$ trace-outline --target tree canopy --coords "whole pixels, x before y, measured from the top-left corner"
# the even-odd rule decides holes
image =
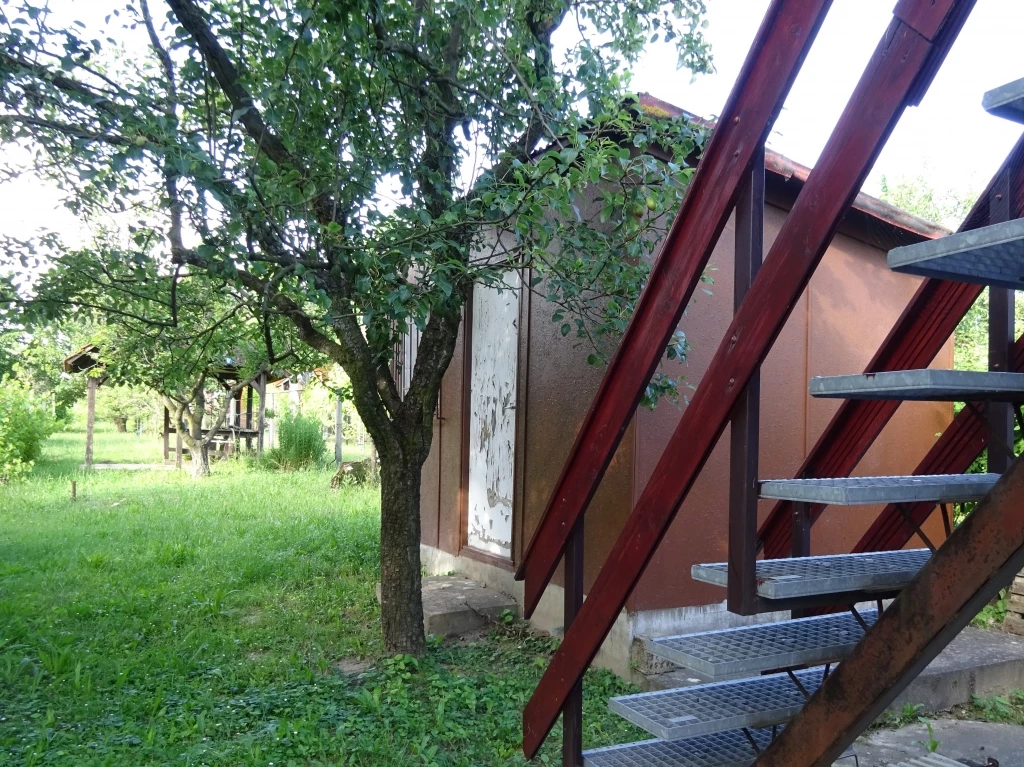
[[[113,216],[140,251],[123,250],[124,268],[136,262],[148,275],[203,275],[245,300],[253,314],[288,322],[299,340],[342,366],[351,380],[353,401],[381,454],[383,555],[384,635],[390,649],[423,649],[422,630],[409,594],[418,590],[419,471],[430,447],[435,402],[456,343],[465,300],[473,283],[498,285],[507,269],[528,270],[527,286],[550,300],[562,334],[589,346],[591,362],[600,364],[626,324],[648,273],[648,259],[679,205],[705,135],[693,124],[642,113],[628,92],[629,68],[652,40],[674,43],[681,64],[696,72],[710,67],[701,0],[477,0],[210,0],[122,0],[101,29],[23,0],[3,0],[0,13],[0,140],[32,149],[28,167],[12,153],[0,173],[41,173],[61,186],[72,209],[87,217]],[[421,331],[409,386],[403,391],[396,382],[395,347],[413,324]],[[647,393],[650,401],[675,390],[675,381],[659,375]],[[680,335],[665,351],[670,358],[686,354]]]

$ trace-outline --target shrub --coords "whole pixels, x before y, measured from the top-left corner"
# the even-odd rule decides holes
[[[282,416],[278,433],[278,445],[270,453],[270,459],[277,467],[292,470],[306,468],[317,465],[324,457],[326,449],[320,422],[315,418],[304,416],[299,411],[287,411]]]
[[[29,471],[41,452],[43,443],[53,430],[54,421],[46,404],[35,398],[28,387],[15,379],[4,377],[0,382],[0,483],[5,483]]]

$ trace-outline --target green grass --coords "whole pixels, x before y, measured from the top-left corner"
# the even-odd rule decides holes
[[[1024,725],[1024,690],[1018,690],[1004,696],[997,696],[981,697],[976,695],[972,696],[972,702],[957,709],[956,714],[967,715],[971,718],[992,722],[1009,723]]]
[[[532,635],[516,625],[497,627],[477,642],[434,642],[424,659],[383,658],[373,588],[378,575],[379,498],[374,488],[328,489],[331,470],[294,473],[246,472],[244,462],[217,463],[212,478],[195,483],[184,471],[81,472],[82,434],[55,434],[30,479],[0,489],[0,765],[473,765],[519,764],[521,711],[554,648],[553,640]],[[585,684],[587,747],[642,737],[606,710],[607,698],[628,688],[607,672],[591,672]],[[97,459],[130,462],[147,461],[159,439],[103,432],[97,436]],[[557,763],[559,739],[553,736],[539,761]],[[78,501],[70,500],[70,480],[78,483]]]

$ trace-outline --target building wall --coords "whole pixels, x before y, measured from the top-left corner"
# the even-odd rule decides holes
[[[760,476],[764,478],[792,477],[841,404],[839,400],[814,400],[806,393],[810,376],[862,372],[920,284],[920,279],[890,272],[885,265],[885,252],[839,233],[821,263],[762,367]],[[694,582],[690,576],[691,564],[727,560],[729,432],[727,428],[626,607],[632,612],[709,604],[724,600],[724,589]],[[858,474],[910,474],[952,418],[952,406],[947,403],[910,403],[903,405],[856,470]],[[732,316],[732,256],[734,230],[731,220],[711,258],[715,283],[712,296],[699,295],[680,324],[692,344],[691,354],[680,370],[694,387],[700,382]],[[812,529],[812,549],[815,554],[848,552],[881,510],[875,507],[831,507]],[[649,479],[681,415],[680,410],[664,404],[655,411],[638,413],[635,501]],[[767,253],[786,215],[777,207],[765,206],[765,248]],[[952,344],[948,343],[935,361],[942,367],[952,366]],[[763,522],[773,504],[762,500],[758,516]]]
[[[885,264],[885,252],[846,234],[838,234],[762,367],[761,477],[792,477],[841,403],[829,400],[812,400],[806,393],[810,376],[860,372],[866,365],[919,285],[918,278],[890,273]],[[539,521],[604,372],[585,363],[586,353],[573,338],[563,338],[551,318],[552,306],[540,296],[525,292],[521,304],[513,561],[517,564]],[[629,612],[660,611],[720,603],[725,597],[722,589],[694,582],[689,575],[693,563],[727,559],[728,428],[627,605]],[[680,418],[683,406],[664,401],[654,412],[639,409],[586,515],[585,588],[589,588],[650,476]],[[462,446],[465,326],[455,356],[444,380],[434,442],[423,478],[423,542],[448,554],[470,556],[509,570],[512,564],[487,559],[466,548],[461,484],[465,459]],[[682,387],[698,385],[732,317],[732,269],[734,230],[730,220],[711,258],[708,271],[714,280],[710,296],[698,290],[680,325],[692,344],[688,361],[677,370],[685,377]],[[858,474],[910,473],[953,417],[949,403],[909,403],[902,407],[857,469]],[[814,527],[812,545],[815,553],[846,552],[876,517],[878,508],[831,508]],[[785,210],[768,204],[766,211],[766,252],[785,218]],[[940,368],[952,366],[952,346],[949,342],[935,361]],[[772,504],[763,501],[758,513],[763,521]],[[560,570],[552,583],[561,584]]]

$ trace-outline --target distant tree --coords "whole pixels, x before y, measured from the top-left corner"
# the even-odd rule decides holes
[[[661,39],[676,43],[681,63],[697,72],[711,65],[703,30],[704,0],[431,0],[249,0],[168,0],[158,16],[147,0],[127,0],[118,7],[123,28],[107,35],[56,17],[36,2],[9,0],[0,18],[0,138],[34,150],[34,170],[62,184],[72,209],[86,216],[119,209],[138,215],[166,214],[160,225],[174,264],[233,286],[255,309],[291,322],[300,340],[346,369],[355,405],[380,454],[382,491],[381,558],[383,636],[388,651],[421,653],[425,648],[420,597],[420,477],[432,440],[434,412],[443,375],[453,356],[466,298],[473,283],[498,284],[509,269],[530,269],[529,287],[551,301],[561,332],[593,347],[589,360],[600,365],[627,323],[648,273],[648,257],[668,226],[694,169],[685,164],[700,149],[703,133],[685,121],[640,114],[628,99],[628,69],[649,42]],[[395,347],[412,324],[421,332],[410,384],[403,392],[392,373]],[[648,391],[648,403],[675,390],[675,381],[659,374]],[[127,53],[114,42],[140,36],[150,45]],[[686,354],[681,335],[665,349],[668,359]],[[553,42],[564,27],[565,45]]]
[[[53,259],[38,258],[19,283],[7,285],[6,299],[14,317],[32,330],[69,316],[89,316],[95,322],[88,339],[99,348],[99,369],[112,387],[140,387],[157,393],[190,452],[193,477],[209,476],[209,447],[228,414],[231,400],[273,365],[295,356],[290,346],[291,325],[280,318],[255,311],[244,295],[239,295],[228,283],[171,263],[170,259],[147,251],[147,245],[161,241],[151,231],[132,249],[123,249],[108,235],[81,249],[58,248]]]
[[[87,344],[92,328],[87,324],[68,318],[63,320],[32,328],[30,332],[22,332],[20,345],[15,352],[16,360],[13,367],[15,375],[28,385],[38,399],[50,403],[53,414],[58,422],[67,422],[71,414],[71,408],[85,394],[86,380],[84,376],[65,373],[63,369],[63,360]]]
[[[97,416],[114,424],[118,432],[127,432],[130,425],[134,430],[139,428],[143,422],[153,417],[156,411],[157,400],[152,392],[142,387],[126,385],[106,385],[97,392]]]

